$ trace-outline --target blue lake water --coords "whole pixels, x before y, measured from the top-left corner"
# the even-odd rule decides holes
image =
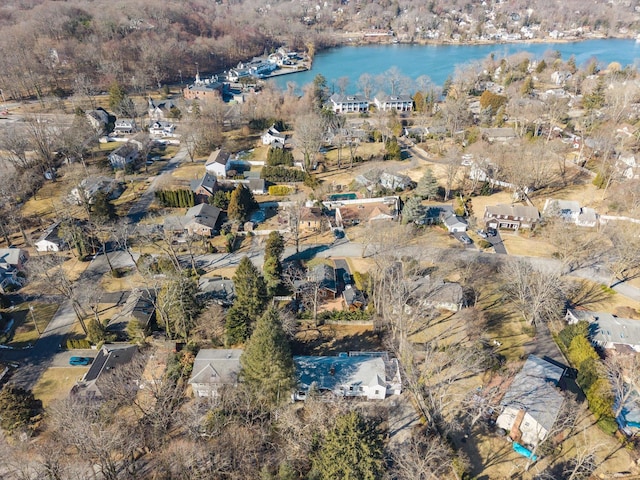
[[[399,44],[356,46],[345,46],[317,53],[314,59],[312,70],[305,72],[282,76],[271,80],[283,89],[287,89],[287,83],[293,82],[299,87],[310,83],[318,73],[326,77],[330,86],[342,76],[350,79],[348,90],[351,94],[357,91],[357,79],[364,73],[378,75],[395,66],[404,75],[414,79],[427,74],[435,84],[442,85],[448,76],[453,74],[457,66],[481,60],[493,53],[499,58],[521,52],[529,52],[533,58],[542,58],[546,52],[559,51],[563,59],[567,60],[573,55],[578,66],[586,65],[594,56],[603,67],[614,60],[623,66],[640,64],[640,44],[634,40],[618,39],[600,39],[566,43],[520,43],[485,45],[413,45]]]

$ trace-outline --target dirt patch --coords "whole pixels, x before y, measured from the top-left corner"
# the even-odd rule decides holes
[[[379,351],[384,350],[378,333],[374,332],[373,327],[368,325],[323,325],[316,328],[311,321],[302,321],[299,330],[292,342],[292,351],[294,355],[336,355],[341,352],[358,351]]]

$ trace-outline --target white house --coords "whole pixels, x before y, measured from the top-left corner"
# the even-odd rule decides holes
[[[312,389],[316,389],[319,394],[331,393],[339,397],[363,397],[369,400],[382,400],[388,395],[400,395],[402,388],[400,372],[397,359],[389,359],[387,352],[351,352],[340,354],[336,356],[295,356],[294,361],[298,386],[292,397],[296,400],[306,400],[308,392]]]
[[[56,222],[45,230],[43,233],[35,243],[36,249],[39,252],[57,252],[64,249],[66,245],[66,243],[59,235],[60,222]]]
[[[217,177],[225,178],[227,172],[230,168],[230,153],[222,149],[218,149],[210,154],[205,164],[206,171],[213,174]]]
[[[133,163],[137,159],[139,155],[139,151],[136,145],[132,143],[126,143],[109,154],[108,157],[110,163],[113,168],[120,169],[124,169],[128,165]]]
[[[595,227],[598,222],[598,215],[594,209],[581,207],[579,203],[575,201],[562,200],[556,199],[547,199],[543,209],[543,214],[550,216],[558,216],[567,221],[574,223],[579,226],[590,227]]]
[[[392,110],[401,111],[412,111],[413,107],[413,99],[408,95],[393,95],[379,94],[374,99],[374,103],[379,110],[388,111]]]
[[[568,309],[564,319],[570,324],[572,324],[582,321],[586,321],[590,324],[589,329],[589,335],[593,344],[605,349],[614,349],[619,350],[632,349],[637,352],[640,352],[640,320],[621,318],[606,312],[597,312],[582,310]]]
[[[171,137],[175,136],[174,131],[175,133],[175,126],[173,123],[165,121],[154,121],[149,127],[149,134],[158,137]]]
[[[261,136],[263,145],[273,145],[274,143],[278,143],[284,145],[286,140],[286,135],[280,132],[273,125]]]
[[[189,379],[195,398],[212,397],[217,396],[220,388],[227,386],[236,387],[238,382],[238,376],[240,369],[240,357],[243,353],[243,349],[202,349],[198,353],[194,361],[191,378]]]
[[[369,102],[363,95],[345,95],[336,93],[331,96],[329,100],[331,109],[336,113],[365,112],[369,110]]]
[[[138,131],[137,125],[135,120],[131,118],[122,118],[116,120],[114,129],[114,133],[121,134],[132,134]]]
[[[564,373],[565,368],[530,354],[521,371],[515,377],[511,385],[505,394],[501,402],[502,410],[496,421],[496,425],[506,431],[511,439],[526,446],[533,448],[546,438],[557,418],[561,407],[564,401],[564,397],[557,386]]]
[[[414,184],[410,177],[406,175],[383,172],[380,176],[380,184],[385,188],[392,190],[400,189],[403,190],[409,187]]]

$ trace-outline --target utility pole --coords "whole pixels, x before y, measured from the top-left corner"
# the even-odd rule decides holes
[[[34,308],[31,304],[29,307],[31,317],[38,335],[41,335],[41,333],[38,326],[33,312],[34,312]]]

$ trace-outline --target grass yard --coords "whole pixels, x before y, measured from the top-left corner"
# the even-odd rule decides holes
[[[312,321],[301,321],[298,332],[292,342],[292,354],[297,355],[336,355],[341,352],[358,351],[375,351],[384,350],[377,333],[373,332],[373,327],[368,325],[323,325],[315,328]]]
[[[52,367],[46,370],[33,388],[33,393],[36,398],[42,401],[44,408],[47,408],[52,402],[66,398],[77,381],[88,371],[89,367]]]
[[[508,254],[513,255],[536,257],[549,257],[550,253],[555,250],[554,246],[539,236],[537,237],[533,237],[527,232],[510,232],[502,230],[501,229],[500,234]]]
[[[203,162],[198,163],[194,162],[185,162],[171,174],[174,179],[179,180],[184,180],[188,181],[200,178],[205,174],[206,170]]]
[[[11,310],[3,310],[3,316],[14,319],[13,333],[14,332],[8,345],[15,348],[22,348],[34,343],[38,340],[39,335],[34,324],[34,318],[40,332],[44,331],[48,324],[55,314],[58,308],[57,304],[34,303],[29,304],[24,303]],[[33,306],[33,315],[31,315],[30,306]]]

